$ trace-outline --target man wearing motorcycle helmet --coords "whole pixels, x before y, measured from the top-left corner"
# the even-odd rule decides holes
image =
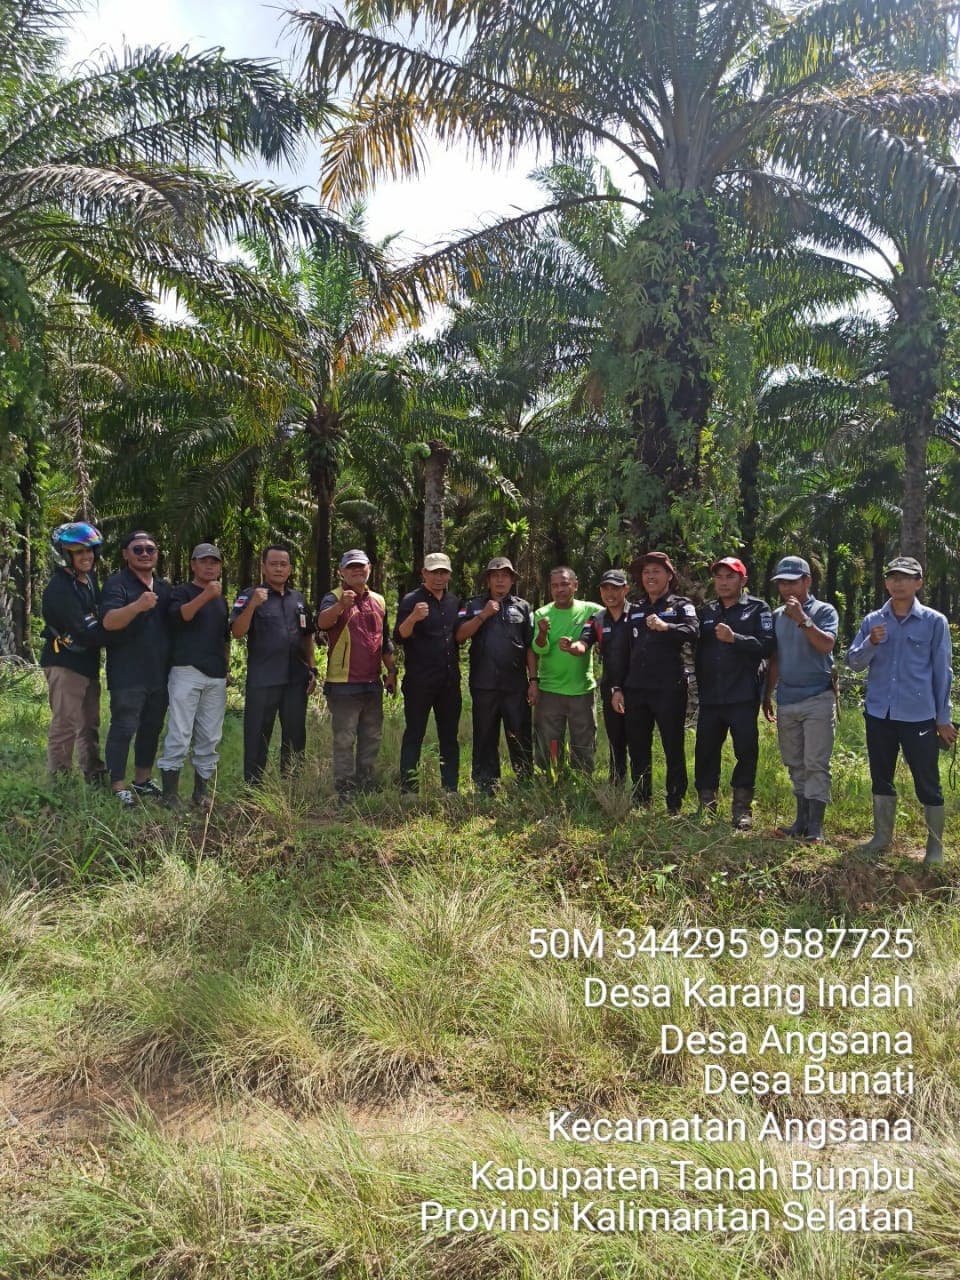
[[[85,521],[60,524],[51,534],[51,543],[58,565],[43,592],[44,646],[40,660],[47,682],[51,716],[47,747],[47,765],[51,775],[70,771],[75,747],[78,765],[89,782],[100,782],[106,774],[99,748],[100,690],[100,648],[104,640],[99,621],[100,590],[93,570],[102,544],[101,533]]]

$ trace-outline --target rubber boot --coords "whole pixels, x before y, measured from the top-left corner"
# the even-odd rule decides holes
[[[160,770],[162,789],[161,804],[168,809],[175,811],[179,811],[183,808],[178,793],[180,770]]]
[[[806,833],[802,838],[811,843],[823,843],[823,822],[827,804],[823,801],[807,799],[807,814]]]
[[[717,811],[717,792],[714,790],[701,790],[697,792],[700,811],[701,817],[713,817]]]
[[[191,803],[193,807],[203,810],[208,810],[211,806],[211,799],[207,791],[207,786],[208,780],[195,772]]]
[[[879,795],[872,795],[873,810],[873,835],[869,842],[859,847],[857,852],[864,856],[875,857],[889,849],[892,844],[895,824],[897,800],[896,796]]]
[[[776,827],[774,834],[779,837],[800,838],[806,835],[808,820],[808,802],[806,797],[797,795],[796,800],[796,816],[793,824],[788,827]]]
[[[924,865],[940,865],[943,861],[943,837],[945,818],[945,809],[944,805],[934,806],[928,805],[923,808],[927,830],[927,838]]]
[[[753,788],[734,787],[732,798],[732,826],[735,831],[750,831],[753,825],[752,818],[752,805],[754,794]]]

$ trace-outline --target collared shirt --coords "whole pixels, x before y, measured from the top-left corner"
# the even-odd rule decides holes
[[[262,583],[268,592],[267,598],[253,614],[247,636],[248,654],[246,688],[260,688],[291,684],[307,684],[311,674],[303,655],[303,641],[313,630],[313,625],[302,594],[288,585],[282,593]],[[234,604],[230,619],[231,625],[243,610],[255,588],[251,586],[243,590]]]
[[[323,631],[328,643],[328,653],[324,691],[328,694],[361,694],[381,688],[381,656],[395,652],[390,633],[384,597],[368,588],[356,595],[355,602],[347,612],[338,616],[334,623]],[[344,588],[339,587],[326,594],[320,602],[318,615],[338,603]]]
[[[948,624],[944,615],[914,600],[909,612],[902,620],[894,613],[891,600],[865,617],[847,655],[847,663],[855,671],[869,670],[865,707],[868,715],[910,722],[934,719],[937,724],[949,724],[951,719],[950,696],[952,677],[952,648]],[[886,638],[875,646],[869,639],[870,629],[879,624],[887,626]]]
[[[696,655],[696,670],[700,703],[704,705],[728,705],[741,702],[758,702],[760,698],[760,674],[766,661],[776,649],[773,615],[767,603],[758,597],[744,594],[728,608],[718,599],[707,602],[700,611],[700,632]],[[731,644],[717,639],[716,626],[725,623],[735,634]]]
[[[532,642],[533,634],[532,610],[528,602],[511,592],[501,600],[499,611],[485,619],[470,641],[470,688],[525,693],[527,685],[526,653]],[[469,600],[459,611],[458,625],[471,620],[480,614],[491,596],[489,592]]]
[[[594,614],[582,628],[579,640],[589,648],[596,645],[602,664],[600,686],[602,691],[608,692],[612,683],[610,672],[612,667],[620,666],[625,669],[630,636],[628,622],[631,603],[627,600],[619,618],[615,620],[606,607]]]
[[[105,581],[101,598],[101,616],[132,603],[150,589],[157,594],[157,602],[154,608],[138,615],[122,630],[107,632],[107,683],[110,690],[131,689],[159,690],[166,686],[169,667],[170,637],[168,610],[171,588],[168,582],[155,576],[147,586],[127,566]]]
[[[774,612],[775,631],[779,674],[776,695],[778,705],[793,705],[831,689],[834,664],[833,652],[821,653],[814,649],[803,632],[803,628],[786,615],[784,605]],[[809,595],[802,606],[804,612],[819,630],[837,637],[839,624],[838,615],[834,607]]]
[[[569,608],[561,609],[551,602],[537,610],[534,616],[534,636],[537,636],[537,624],[542,616],[550,620],[546,649],[534,644],[533,651],[537,658],[540,691],[570,696],[582,696],[596,689],[591,653],[579,656],[559,649],[559,640],[564,637],[573,641],[580,640],[585,624],[602,607],[594,602],[574,599]]]
[[[92,573],[87,574],[87,583],[80,582],[71,571],[59,566],[44,590],[42,600],[42,612],[45,623],[43,635],[45,642],[40,661],[41,667],[62,666],[90,679],[98,679],[101,647],[106,641],[100,623],[100,594],[96,579]]]
[[[172,637],[171,666],[192,666],[210,678],[225,679],[227,674],[228,606],[222,595],[207,600],[190,621],[184,620],[180,606],[191,603],[204,589],[190,582],[173,587],[168,608]]]
[[[438,601],[435,595],[422,586],[404,596],[399,603],[394,638],[403,647],[405,663],[403,684],[416,683],[428,685],[459,684],[459,651],[454,636],[459,620],[460,601],[458,597],[446,590]],[[428,615],[415,625],[409,639],[404,639],[399,633],[399,628],[420,601],[428,604]]]
[[[688,598],[668,592],[654,601],[646,599],[631,605],[628,612],[629,643],[624,659],[619,659],[610,669],[611,683],[615,686],[641,690],[659,690],[678,685],[684,681],[683,644],[696,642],[699,626],[695,606]],[[667,630],[660,631],[649,628],[646,619],[655,614],[667,624]]]

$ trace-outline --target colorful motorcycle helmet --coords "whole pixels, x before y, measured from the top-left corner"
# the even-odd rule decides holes
[[[60,564],[68,568],[72,567],[71,551],[81,549],[92,549],[96,558],[99,554],[103,539],[98,529],[86,522],[71,522],[56,526],[51,535],[51,543],[56,557]]]

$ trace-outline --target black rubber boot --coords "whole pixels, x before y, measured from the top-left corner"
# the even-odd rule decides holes
[[[752,788],[735,787],[733,791],[732,804],[732,826],[735,831],[751,831],[753,826],[752,807],[754,792]]]
[[[775,836],[790,838],[801,838],[806,835],[809,814],[808,809],[809,802],[806,797],[796,796],[796,817],[793,824],[788,827],[777,827],[774,832]]]
[[[823,823],[826,807],[826,802],[809,799],[807,803],[807,819],[806,832],[803,838],[809,843],[823,843]]]
[[[179,796],[179,786],[180,770],[160,770],[162,788],[161,805],[173,811],[181,811],[182,805]]]
[[[208,780],[195,772],[191,803],[193,807],[203,810],[208,810],[211,806],[211,798],[208,794],[207,788]]]

